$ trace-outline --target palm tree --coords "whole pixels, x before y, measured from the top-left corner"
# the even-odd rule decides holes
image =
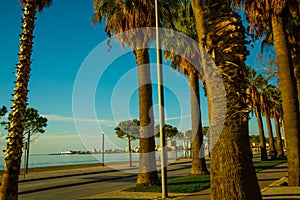
[[[133,30],[132,34],[126,34],[127,39],[119,38],[122,45],[126,44],[137,46],[137,44],[145,44],[144,46],[135,48],[134,53],[137,61],[138,69],[138,81],[139,87],[138,91],[139,95],[140,135],[140,166],[136,184],[153,185],[159,184],[156,166],[155,150],[154,129],[154,119],[152,107],[152,91],[150,71],[148,47],[151,39],[146,35],[136,37]],[[93,22],[96,23],[101,22],[103,17],[106,21],[105,31],[110,38],[112,34],[124,33],[123,32],[139,28],[148,27],[155,27],[155,17],[154,2],[149,0],[143,1],[131,1],[127,0],[125,1],[117,0],[119,1],[107,0],[94,0],[94,9],[95,13]],[[169,10],[177,1],[161,1],[159,3],[161,20],[159,21],[165,25],[170,26],[170,14]]]
[[[300,186],[300,124],[299,105],[297,88],[293,69],[291,53],[288,43],[287,28],[290,13],[292,4],[298,5],[297,0],[285,1],[273,0],[269,1],[261,0],[237,0],[237,3],[244,2],[245,11],[249,15],[248,20],[250,24],[253,35],[255,34],[256,39],[271,31],[278,65],[278,71],[280,83],[280,90],[282,95],[283,119],[285,126],[286,137],[287,145],[288,167],[289,186]]]
[[[171,60],[171,67],[179,71],[182,71],[184,75],[189,77],[190,89],[191,108],[192,130],[192,161],[191,174],[207,174],[208,172],[205,161],[203,143],[202,123],[201,116],[200,104],[200,100],[199,79],[200,75],[196,68],[193,66],[183,58],[178,55],[175,55],[170,52],[165,52],[165,57],[167,60]],[[173,11],[175,29],[180,32],[181,32],[194,39],[197,40],[197,36],[195,24],[194,25],[195,18],[192,10],[191,3],[183,0],[181,6],[177,9]]]
[[[262,117],[261,111],[260,96],[260,92],[262,88],[262,87],[266,81],[263,77],[264,76],[260,75],[256,76],[256,72],[254,69],[250,69],[247,79],[248,81],[247,88],[246,93],[247,91],[247,102],[250,107],[250,109],[255,111],[255,115],[257,120],[258,127],[260,139],[260,145],[261,161],[268,160],[268,158],[266,148],[266,144],[264,132]]]
[[[30,70],[33,41],[33,32],[35,25],[35,14],[51,4],[51,0],[20,0],[20,1],[24,8],[23,9],[22,32],[20,36],[20,49],[17,67],[16,78],[13,101],[12,102],[12,106],[10,128],[8,132],[7,147],[5,153],[5,159],[4,174],[3,172],[0,192],[0,199],[17,199],[18,189],[18,178],[20,171],[20,163],[22,154],[24,123],[27,103],[28,85],[30,74]]]
[[[244,62],[248,52],[245,46],[246,43],[245,36],[246,31],[243,26],[240,17],[231,8],[231,3],[227,1],[198,1],[194,2],[202,9],[196,10],[197,6],[193,7],[196,18],[199,41],[203,38],[201,35],[205,36],[205,32],[200,33],[204,21],[207,28],[207,33],[206,38],[210,38],[210,41],[206,41],[206,47],[209,53],[215,58],[215,62],[222,76],[226,92],[226,100],[227,106],[225,122],[222,131],[211,152],[211,199],[262,199],[252,161],[248,131],[248,109],[246,103],[246,99],[247,71]],[[202,16],[202,18],[198,19],[198,16]],[[212,133],[213,138],[216,133]]]
[[[268,132],[269,139],[269,143],[270,153],[271,159],[275,159],[277,156],[277,151],[276,151],[274,139],[273,134],[271,121],[272,113],[272,108],[274,105],[273,96],[275,88],[276,87],[272,85],[268,85],[261,91],[260,98],[260,103],[262,107],[263,112],[266,120]]]
[[[288,1],[288,6],[289,14],[289,18],[287,26],[288,38],[290,45],[292,54],[294,69],[294,74],[296,79],[298,94],[298,100],[300,103],[300,25],[299,21],[300,13],[300,2],[296,0],[292,0]]]
[[[274,117],[276,135],[277,139],[277,153],[278,151],[277,157],[280,158],[285,158],[283,148],[283,142],[281,137],[280,126],[281,122],[283,117],[282,104],[281,96],[279,88],[275,88],[274,92],[273,93],[273,105],[271,109],[271,115],[273,119]]]

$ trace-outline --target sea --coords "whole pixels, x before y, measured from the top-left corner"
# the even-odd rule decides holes
[[[61,166],[79,164],[83,164],[102,163],[102,154],[63,154],[65,155],[57,154],[52,155],[48,154],[33,154],[29,156],[29,168],[41,167],[54,166]],[[120,162],[124,162],[129,161],[129,153],[104,153],[104,163]],[[184,156],[182,151],[174,152],[176,151],[168,151],[168,159],[175,159]],[[0,157],[0,170],[4,170],[4,163],[5,161],[3,153]],[[132,153],[132,161],[139,161],[139,153]],[[156,159],[159,160],[160,158],[160,152],[156,152]],[[24,168],[23,155],[21,163],[21,168]]]

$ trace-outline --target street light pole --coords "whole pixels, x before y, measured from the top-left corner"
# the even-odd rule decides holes
[[[155,0],[155,8],[156,28],[156,45],[157,63],[158,93],[159,112],[160,130],[160,135],[161,155],[161,169],[162,189],[162,198],[167,198],[168,196],[167,183],[167,170],[165,146],[165,140],[164,127],[165,123],[164,108],[164,102],[163,81],[163,74],[161,66],[162,61],[161,60],[160,40],[159,33],[159,26],[158,5],[158,0]]]
[[[104,132],[103,130],[102,139],[102,166],[104,166],[104,150],[105,152],[104,143]]]

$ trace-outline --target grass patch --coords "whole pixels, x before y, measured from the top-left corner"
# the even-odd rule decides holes
[[[172,179],[168,180],[168,190],[169,192],[180,193],[190,193],[197,192],[210,187],[210,175],[188,175],[190,176],[186,176]],[[256,172],[261,171],[261,170],[271,168],[279,164],[284,163],[288,160],[270,160],[268,161],[257,161],[253,162]],[[124,191],[139,192],[161,192],[161,186],[153,186],[137,185],[135,186],[127,189]]]
[[[168,190],[169,192],[180,193],[190,193],[200,191],[202,190],[210,187],[210,176],[208,175],[191,175],[189,176],[181,177],[172,179],[168,181]],[[139,192],[161,192],[161,186],[153,186],[138,185],[129,188],[124,191]]]
[[[285,159],[281,159],[283,160],[276,160],[260,161],[255,161],[253,162],[254,166],[256,172],[266,169],[274,167],[279,164],[287,162],[287,160]]]
[[[162,190],[160,185],[149,186],[143,185],[135,185],[137,186],[130,187],[124,190],[124,191],[137,192],[161,192],[161,190]]]
[[[185,193],[190,193],[200,191],[202,190],[210,187],[210,176],[208,175],[191,175],[189,176],[181,177],[172,179],[168,181],[168,191],[172,192]]]

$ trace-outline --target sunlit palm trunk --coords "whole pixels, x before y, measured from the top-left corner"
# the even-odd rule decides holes
[[[208,172],[205,161],[204,154],[203,137],[202,128],[202,124],[200,106],[200,98],[199,85],[199,81],[198,74],[196,73],[191,72],[189,76],[190,78],[190,89],[191,107],[192,129],[192,161],[191,174],[204,174],[208,173]]]
[[[274,139],[273,134],[271,121],[270,117],[266,116],[267,130],[268,128],[269,143],[270,153],[271,159],[275,159],[277,157],[277,153],[275,147]]]
[[[294,76],[293,72],[292,61],[287,44],[286,28],[284,25],[283,19],[280,15],[276,16],[272,15],[272,25],[275,51],[278,65],[278,69],[280,85],[280,89],[282,96],[283,118],[285,125],[286,140],[287,146],[288,168],[288,182],[289,186],[300,186],[300,132],[300,127],[299,104],[297,94],[296,82]]]
[[[21,36],[21,41],[20,48],[19,57],[16,76],[17,78],[14,91],[14,95],[12,103],[12,110],[11,115],[10,128],[8,132],[7,147],[5,153],[5,161],[4,172],[2,178],[0,193],[0,200],[13,200],[18,199],[18,181],[20,170],[20,164],[22,153],[23,140],[24,122],[26,110],[27,103],[28,85],[30,74],[30,66],[31,62],[30,59],[32,51],[34,23],[35,19],[36,9],[36,5],[34,1],[27,1],[24,6],[23,19],[23,24]]]
[[[198,41],[200,45],[200,50],[204,50],[205,48],[205,35],[207,32],[207,28],[205,24],[204,15],[204,4],[197,0],[192,0],[192,7],[196,20],[196,30],[197,28]],[[211,122],[212,103],[212,99],[210,95],[210,92],[207,88],[206,90],[208,107],[208,113],[209,121]],[[210,148],[208,149],[209,153],[209,158],[210,156]],[[203,61],[206,59],[200,58],[202,62]],[[206,63],[201,63],[201,65],[206,65]],[[203,56],[203,54],[199,55],[202,56]],[[205,66],[200,66],[203,67]]]
[[[267,160],[268,160],[268,158],[266,148],[266,143],[264,133],[262,118],[260,108],[258,104],[255,109],[255,111],[258,127],[260,138],[260,143],[261,159],[262,161]]]
[[[159,183],[158,176],[156,169],[155,143],[154,136],[154,121],[152,97],[152,87],[151,83],[149,59],[148,49],[139,49],[135,51],[138,68],[139,95],[140,121],[140,152],[139,171],[137,179],[137,184],[151,185],[155,185]]]
[[[227,100],[227,105],[225,123],[221,133],[211,152],[211,198],[216,200],[227,199],[261,199],[261,196],[252,162],[252,154],[250,150],[250,142],[248,132],[248,121],[247,114],[243,115],[241,111],[246,108],[245,97],[246,77],[243,76],[245,73],[241,59],[237,62],[238,66],[222,62],[224,60],[234,62],[239,60],[233,57],[235,51],[244,52],[244,46],[237,41],[241,41],[243,37],[238,36],[229,37],[224,27],[227,23],[228,19],[240,21],[230,10],[230,6],[227,1],[195,1],[200,7],[205,4],[209,5],[209,9],[195,11],[198,6],[193,6],[194,13],[209,11],[209,15],[204,17],[205,19],[210,18],[209,24],[209,33],[212,34],[212,47],[219,46],[215,50],[216,65],[217,65],[223,78],[223,82],[225,87]],[[220,53],[229,42],[236,43],[235,47],[231,49],[234,52],[226,54],[226,60],[224,53]],[[196,15],[197,32],[201,31],[201,27],[203,18],[198,19],[198,15]],[[224,34],[215,35],[215,29],[217,29]],[[239,24],[239,28],[236,25],[236,31],[243,26]],[[212,138],[214,139],[216,133],[212,133]],[[200,41],[202,35],[198,32]],[[242,47],[238,51],[236,48]],[[212,96],[208,98],[216,98]]]
[[[277,149],[278,153],[277,157],[279,158],[283,158],[284,156],[283,147],[281,135],[280,129],[280,125],[279,118],[277,117],[274,118],[275,123],[275,127],[277,140]]]
[[[298,42],[297,46],[297,50],[294,60],[294,73],[296,80],[297,85],[298,97],[298,102],[300,102],[300,42],[299,40]],[[300,104],[299,106],[299,111],[300,109]],[[300,36],[299,39],[300,40]]]

